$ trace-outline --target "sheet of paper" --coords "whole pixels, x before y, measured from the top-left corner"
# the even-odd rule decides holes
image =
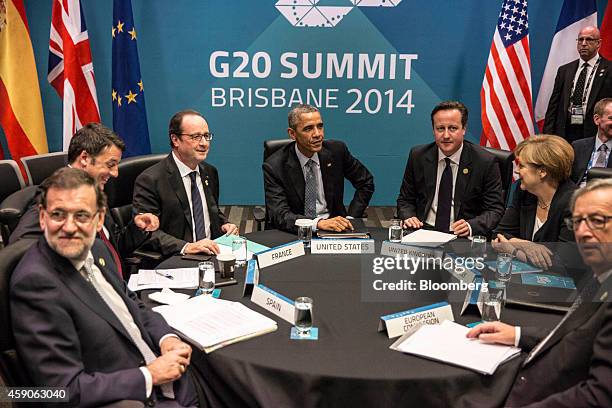
[[[247,240],[247,250],[252,253],[257,253],[270,248],[261,244],[260,244],[253,241]],[[236,236],[231,235],[227,236],[223,235],[214,240],[217,244],[230,247],[231,249],[233,238]]]
[[[151,299],[158,303],[171,305],[183,302],[190,298],[190,296],[186,294],[180,293],[175,292],[168,288],[164,288],[159,292],[155,292],[148,295],[150,299]]]
[[[411,243],[416,245],[425,246],[438,246],[446,243],[457,238],[457,236],[453,234],[444,233],[436,231],[426,230],[422,228],[407,235],[402,238],[402,243]]]
[[[203,349],[219,344],[248,336],[275,330],[277,326],[275,321],[251,309],[240,303],[219,299],[215,299],[209,296],[197,296],[177,305],[157,307],[153,309],[162,314],[169,324]]]
[[[484,343],[477,339],[466,339],[466,333],[471,329],[450,321],[445,321],[438,325],[423,325],[412,335],[398,345],[397,350],[448,363],[471,369],[486,374],[493,374],[499,365],[511,357],[520,353],[520,349],[503,345]]]
[[[131,275],[128,284],[128,288],[133,291],[147,289],[160,289],[165,287],[172,288],[196,288],[198,285],[198,268],[177,268],[175,269],[141,270],[136,274]],[[172,279],[165,276],[172,276]]]

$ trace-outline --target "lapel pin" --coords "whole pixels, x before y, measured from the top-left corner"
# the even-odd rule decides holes
[[[468,168],[464,168],[463,170],[463,174],[467,175],[469,173],[469,169]]]
[[[332,163],[328,163],[327,166],[327,167],[331,167],[332,165]]]
[[[107,266],[105,264],[105,260],[103,258],[99,258],[98,261],[99,264],[103,267]]]
[[[602,301],[602,302],[606,300],[608,297],[608,293],[607,291],[600,297],[600,301]]]
[[[208,186],[209,185],[208,180],[209,179],[205,179],[205,185]]]

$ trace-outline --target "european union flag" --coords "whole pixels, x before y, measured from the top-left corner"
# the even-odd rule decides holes
[[[137,46],[137,34],[134,24],[131,0],[114,0],[113,13],[112,42],[112,90],[113,124],[114,131],[125,141],[126,145],[125,157],[147,154],[151,153],[147,122],[143,82],[141,77]]]

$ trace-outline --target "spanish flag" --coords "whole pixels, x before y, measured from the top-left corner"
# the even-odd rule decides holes
[[[23,0],[0,0],[0,123],[6,136],[8,148],[12,157],[21,166],[20,157],[49,152],[48,150],[39,85],[34,56]]]

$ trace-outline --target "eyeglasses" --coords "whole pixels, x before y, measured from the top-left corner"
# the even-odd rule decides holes
[[[575,231],[578,229],[582,221],[586,221],[588,227],[592,230],[600,230],[605,228],[608,220],[612,219],[612,216],[594,215],[590,215],[585,217],[578,217],[566,218],[565,222],[568,228]]]
[[[177,135],[183,135],[187,136],[193,141],[199,142],[203,139],[207,141],[211,141],[213,139],[214,135],[213,133],[198,133],[190,134],[180,133]]]
[[[95,216],[99,211],[94,212],[96,213],[91,214],[85,211],[79,211],[75,213],[72,213],[60,210],[55,210],[50,212],[45,209],[44,211],[48,214],[51,220],[57,223],[64,223],[71,215],[74,222],[81,225],[87,225],[92,222],[92,221]]]
[[[589,37],[580,37],[575,40],[579,43],[585,42],[590,43],[592,43],[600,41],[600,39],[593,38]]]

